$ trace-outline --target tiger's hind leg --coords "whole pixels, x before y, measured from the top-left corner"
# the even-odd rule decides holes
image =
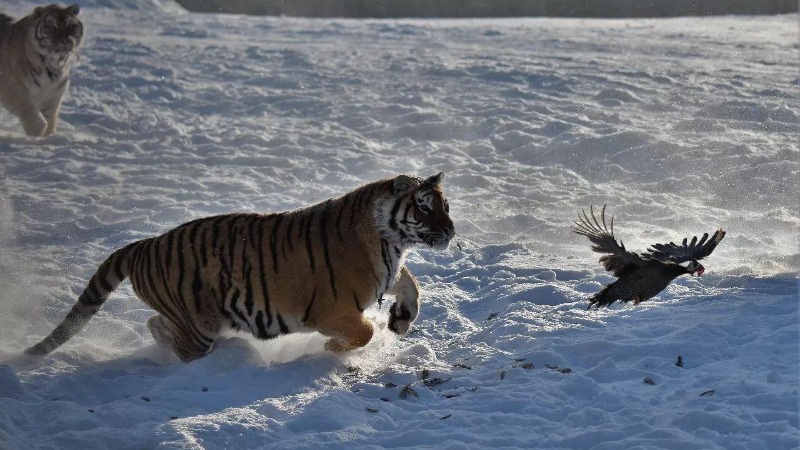
[[[324,335],[331,337],[325,344],[325,349],[334,352],[340,352],[353,350],[364,346],[371,340],[373,333],[373,325],[367,318],[360,314],[358,315],[349,315],[346,317],[339,317],[317,327],[318,331]]]
[[[157,314],[149,319],[147,323],[148,328],[153,338],[159,346],[166,347],[168,348],[173,346],[174,336],[171,329],[171,325],[164,316]]]
[[[184,362],[189,362],[193,360],[201,358],[210,352],[221,328],[217,326],[204,327],[202,330],[197,327],[190,324],[185,324],[181,326],[177,326],[160,314],[149,318],[147,325],[154,339],[158,345],[166,347],[171,347],[178,357]]]

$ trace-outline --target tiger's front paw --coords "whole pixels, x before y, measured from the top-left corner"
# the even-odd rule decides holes
[[[45,136],[48,127],[48,123],[41,114],[36,115],[31,115],[30,117],[26,117],[22,118],[23,129],[28,136],[35,137],[40,137]]]
[[[390,309],[390,316],[388,326],[390,330],[399,335],[405,335],[408,331],[413,320],[411,313],[408,309],[399,302],[395,302]]]

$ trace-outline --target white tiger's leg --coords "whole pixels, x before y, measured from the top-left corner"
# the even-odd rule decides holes
[[[23,128],[28,136],[32,136],[39,137],[44,135],[48,127],[48,123],[43,114],[30,102],[26,102],[17,112],[17,115],[22,123]]]
[[[401,270],[398,280],[391,286],[386,293],[396,295],[396,301],[390,308],[390,316],[388,325],[391,330],[396,333],[402,335],[407,333],[411,325],[418,315],[419,309],[419,286],[416,280],[409,270],[404,266]]]
[[[59,113],[63,95],[69,85],[69,80],[67,79],[62,85],[58,92],[54,94],[54,98],[42,107],[41,111],[47,122],[47,127],[44,133],[45,136],[50,135],[56,132],[59,119]]]
[[[171,328],[171,325],[164,316],[157,314],[149,319],[147,323],[148,328],[151,334],[158,345],[164,347],[172,347],[174,340],[174,335]]]
[[[58,118],[60,107],[60,102],[53,107],[43,110],[42,113],[48,123],[43,135],[47,136],[56,132],[58,123]]]

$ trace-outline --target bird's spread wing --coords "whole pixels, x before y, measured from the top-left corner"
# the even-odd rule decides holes
[[[582,210],[582,215],[579,215],[579,221],[574,221],[573,232],[588,237],[593,245],[592,250],[599,253],[608,253],[599,259],[606,270],[613,272],[615,276],[619,276],[634,266],[640,266],[643,262],[642,258],[635,253],[626,250],[622,241],[618,242],[615,238],[613,230],[613,216],[611,217],[610,224],[606,226],[605,211],[606,207],[602,206],[600,222],[596,217],[591,206],[590,213],[591,217]]]
[[[695,235],[689,243],[685,237],[680,245],[671,242],[667,244],[658,244],[652,245],[648,252],[651,257],[663,261],[671,261],[677,263],[693,260],[698,260],[710,255],[718,244],[724,237],[726,233],[723,229],[719,229],[710,237],[706,232],[699,240]]]

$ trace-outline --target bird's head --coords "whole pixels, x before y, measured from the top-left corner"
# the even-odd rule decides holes
[[[685,269],[687,274],[693,275],[702,276],[705,270],[704,266],[696,260],[691,260]]]

